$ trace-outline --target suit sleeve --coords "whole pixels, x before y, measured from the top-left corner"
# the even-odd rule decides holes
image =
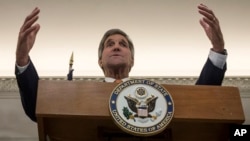
[[[221,69],[213,65],[210,59],[208,58],[204,66],[196,83],[196,85],[222,85],[222,84],[224,77],[227,67],[226,64],[224,65],[223,69]]]
[[[23,73],[19,74],[18,73],[18,69],[19,68],[15,67],[15,73],[19,90],[20,95],[23,108],[26,114],[31,120],[36,122],[36,113],[35,115],[36,106],[37,90],[39,77],[35,68],[32,62],[31,61],[29,65],[27,68]]]

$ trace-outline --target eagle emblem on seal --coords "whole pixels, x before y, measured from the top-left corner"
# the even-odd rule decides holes
[[[135,96],[135,97],[130,96],[132,95],[124,96],[125,100],[126,99],[128,106],[129,107],[123,107],[123,115],[128,119],[132,119],[135,121],[136,121],[135,118],[139,118],[142,120],[140,120],[141,122],[144,118],[144,122],[146,118],[150,118],[153,120],[155,120],[159,114],[154,115],[150,112],[153,112],[155,109],[156,102],[158,98],[157,96],[152,95],[148,96],[148,94],[145,88],[143,87],[139,87],[136,89]]]
[[[148,80],[144,79],[132,79],[118,84],[112,92],[110,97],[109,104],[109,110],[112,117],[115,123],[118,127],[132,135],[141,136],[150,136],[155,135],[165,130],[168,125],[172,119],[174,112],[174,104],[171,96],[169,92],[162,86],[153,81]]]

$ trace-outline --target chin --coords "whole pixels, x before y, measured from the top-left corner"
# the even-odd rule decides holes
[[[114,63],[109,63],[108,66],[115,67],[123,67],[127,66],[127,63],[121,62],[112,62]]]

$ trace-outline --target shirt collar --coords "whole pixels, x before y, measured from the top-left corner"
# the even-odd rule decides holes
[[[113,83],[116,79],[109,77],[105,77],[105,82],[112,83]],[[130,80],[130,78],[124,78],[120,80],[122,80],[124,82],[128,80]]]

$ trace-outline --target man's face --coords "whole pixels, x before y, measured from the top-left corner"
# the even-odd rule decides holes
[[[110,36],[105,40],[104,45],[104,49],[102,53],[102,57],[99,61],[99,64],[102,68],[107,69],[113,68],[117,69],[120,67],[126,67],[131,68],[133,65],[133,61],[131,53],[127,39],[123,36],[119,34],[115,34]]]

